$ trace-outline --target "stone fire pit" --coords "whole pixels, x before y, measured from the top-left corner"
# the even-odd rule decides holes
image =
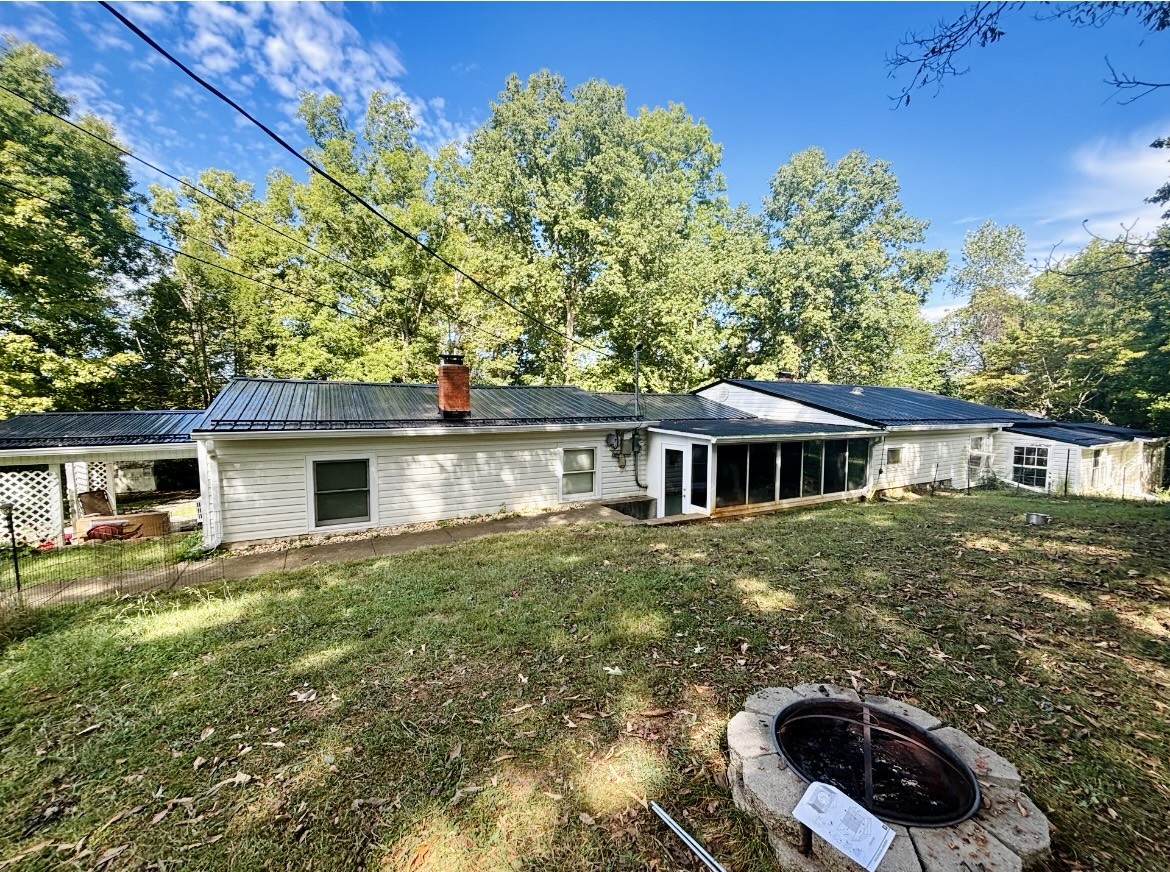
[[[771,732],[775,714],[794,701],[814,697],[850,700],[899,715],[926,729],[952,749],[968,765],[980,784],[983,799],[981,808],[973,817],[955,826],[935,828],[891,826],[896,836],[878,872],[1020,872],[1040,866],[1050,853],[1049,825],[1046,817],[1021,790],[1021,777],[1013,764],[957,729],[944,727],[939,719],[916,707],[879,696],[860,697],[856,692],[829,684],[804,684],[791,688],[768,688],[753,695],[728,725],[729,779],[736,807],[763,823],[781,870],[796,872],[853,872],[860,867],[813,833],[810,853],[801,854],[801,826],[791,813],[808,786],[777,753]]]

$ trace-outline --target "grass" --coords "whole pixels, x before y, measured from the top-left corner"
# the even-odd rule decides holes
[[[725,786],[723,732],[747,694],[763,686],[827,680],[914,701],[1014,760],[1053,825],[1057,868],[1159,870],[1170,865],[1166,810],[1170,797],[1170,507],[986,493],[871,505],[843,504],[765,517],[669,528],[581,527],[506,535],[389,558],[274,575],[217,589],[187,589],[160,597],[29,614],[7,628],[0,666],[0,854],[23,868],[266,869],[600,869],[697,868],[641,801],[657,799],[732,869],[771,870],[770,852],[753,822],[735,811]],[[1051,528],[1022,526],[1028,509],[1055,515]]]
[[[165,536],[119,541],[95,541],[38,551],[20,551],[20,568],[22,583],[27,586],[116,575],[123,573],[148,570],[173,564],[185,558],[191,533],[178,533]],[[15,583],[10,562],[11,552],[6,550],[0,560],[0,587],[11,589]]]

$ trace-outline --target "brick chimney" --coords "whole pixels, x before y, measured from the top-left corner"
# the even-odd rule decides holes
[[[464,365],[462,354],[441,354],[438,369],[438,405],[442,417],[448,419],[466,418],[470,415],[471,409],[470,386],[470,372],[468,367]]]

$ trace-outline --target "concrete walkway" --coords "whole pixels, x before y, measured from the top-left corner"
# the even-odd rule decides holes
[[[633,518],[600,505],[582,507],[534,515],[457,524],[428,530],[294,548],[275,552],[223,557],[209,561],[169,566],[105,576],[25,586],[22,597],[25,605],[33,606],[76,601],[105,596],[120,596],[211,583],[226,580],[240,580],[272,572],[286,571],[404,553],[422,548],[447,545],[493,535],[602,522],[625,524],[640,523]]]

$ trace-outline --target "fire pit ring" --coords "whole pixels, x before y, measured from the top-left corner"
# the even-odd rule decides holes
[[[833,785],[885,822],[916,827],[949,827],[965,821],[981,808],[981,788],[969,766],[949,747],[917,724],[894,713],[847,699],[805,698],[791,703],[775,713],[771,733],[774,748],[805,783],[817,781]]]

